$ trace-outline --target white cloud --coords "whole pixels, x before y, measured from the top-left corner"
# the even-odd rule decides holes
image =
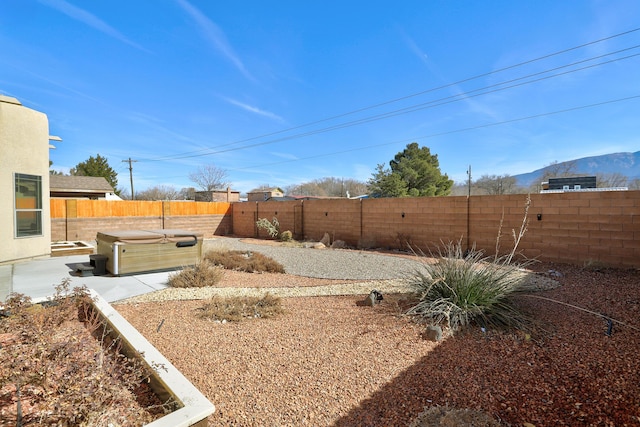
[[[86,11],[71,4],[64,0],[38,0],[43,4],[59,11],[73,19],[96,29],[111,37],[142,51],[149,52],[149,51],[140,45],[130,40],[120,32],[89,12]]]
[[[411,37],[403,33],[404,40],[409,50],[424,64],[431,74],[443,82],[443,88],[448,87],[453,94],[452,97],[456,97],[463,101],[469,108],[471,112],[487,116],[495,120],[500,119],[500,116],[489,106],[476,100],[476,98],[465,95],[465,90],[459,85],[451,82],[442,75],[438,69],[429,58],[429,57],[417,44]],[[434,91],[434,98],[439,98],[442,96],[436,95]]]
[[[186,0],[176,0],[180,7],[194,20],[205,39],[210,43],[212,47],[220,52],[224,56],[249,80],[255,81],[255,79],[246,68],[242,61],[229,43],[222,29]]]
[[[273,119],[280,122],[284,122],[283,118],[275,114],[265,110],[263,110],[257,107],[249,105],[233,99],[229,98],[223,98],[228,102],[245,110],[259,115]]]
[[[270,152],[271,155],[285,159],[294,161],[299,159],[299,157],[291,153],[274,152]]]

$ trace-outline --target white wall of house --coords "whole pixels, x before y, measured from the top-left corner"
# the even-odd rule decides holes
[[[43,113],[24,107],[17,99],[0,95],[0,264],[50,255],[51,237],[49,190],[49,129],[47,116]],[[16,217],[16,173],[22,178],[40,177],[40,206],[29,212],[21,211]],[[31,204],[29,200],[23,200],[19,209]],[[31,187],[27,185],[21,187],[30,194]],[[39,217],[39,223],[31,219]],[[33,224],[33,228],[29,231],[29,224]]]

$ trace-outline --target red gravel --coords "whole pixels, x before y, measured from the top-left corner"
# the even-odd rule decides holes
[[[117,309],[186,375],[217,407],[217,413],[210,417],[210,425],[261,425],[406,426],[426,407],[436,405],[484,410],[507,425],[594,425],[611,426],[640,425],[640,272],[636,270],[595,270],[547,263],[536,266],[536,270],[561,272],[560,288],[535,294],[604,314],[621,323],[614,323],[611,336],[606,335],[608,324],[603,317],[547,300],[522,296],[519,305],[535,319],[535,327],[529,336],[519,333],[469,331],[435,345],[421,339],[419,327],[395,315],[394,298],[386,298],[382,306],[373,308],[356,306],[359,297],[289,298],[284,302],[287,313],[279,318],[223,325],[196,319],[194,312],[201,302],[191,301],[116,305]],[[160,334],[155,330],[162,319],[166,319]]]

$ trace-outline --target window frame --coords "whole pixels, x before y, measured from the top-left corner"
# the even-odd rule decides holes
[[[39,175],[28,174],[15,172],[13,177],[14,185],[13,197],[14,203],[14,238],[25,238],[40,237],[44,236],[43,215],[43,184],[42,186],[43,177]],[[18,186],[22,183],[34,183],[34,190],[35,208],[29,208],[19,207],[19,200],[26,197],[18,197]],[[35,230],[31,232],[25,232],[25,229],[19,226],[19,223],[24,221],[20,214],[29,213],[34,215],[32,224],[35,224]]]

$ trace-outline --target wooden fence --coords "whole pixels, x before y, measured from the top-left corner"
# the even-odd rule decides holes
[[[207,237],[230,234],[232,231],[231,204],[224,202],[147,201],[116,201],[73,199],[51,199],[51,225],[53,241],[90,241],[95,240],[97,232],[102,231],[133,229],[185,229],[202,233]]]

